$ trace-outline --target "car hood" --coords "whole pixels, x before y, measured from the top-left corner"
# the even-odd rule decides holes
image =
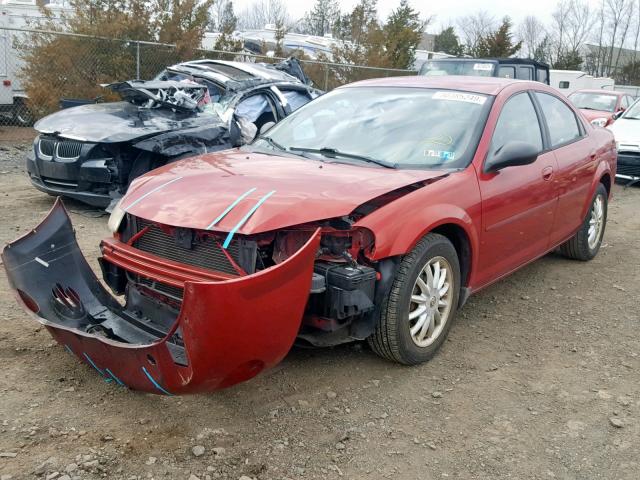
[[[581,112],[587,119],[590,122],[598,118],[607,118],[607,119],[611,118],[613,114],[612,112],[595,110],[587,109],[580,109]]]
[[[130,214],[167,225],[228,232],[233,230],[244,234],[259,233],[300,224],[348,215],[361,204],[386,193],[411,184],[445,176],[447,171],[394,170],[373,166],[351,165],[244,152],[236,149],[190,158],[164,166],[135,180],[119,205]]]
[[[640,120],[632,120],[621,117],[608,127],[607,127],[614,135],[616,142],[620,145],[625,145],[634,146],[637,150],[640,146]]]
[[[206,124],[215,125],[222,122],[214,112],[201,112],[175,113],[167,109],[156,109],[152,110],[141,108],[126,102],[114,102],[110,103],[87,104],[58,111],[39,120],[34,127],[40,133],[55,134],[65,137],[88,142],[101,143],[108,143],[125,142],[166,132],[180,130],[200,126]]]

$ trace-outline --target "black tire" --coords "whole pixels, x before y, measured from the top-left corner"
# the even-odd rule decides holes
[[[383,303],[379,320],[373,334],[367,339],[371,347],[381,357],[406,365],[420,364],[428,360],[434,355],[445,339],[454,319],[458,304],[460,288],[460,268],[457,253],[452,243],[445,237],[439,234],[429,233],[401,261],[389,294]],[[418,277],[429,262],[441,256],[448,262],[453,280],[451,287],[450,309],[438,336],[427,346],[419,346],[412,337],[410,330],[409,310],[412,296]]]
[[[595,192],[589,207],[586,217],[577,233],[570,239],[559,247],[561,254],[569,258],[582,261],[587,261],[593,259],[597,254],[601,245],[606,225],[607,217],[608,193],[604,185],[600,183]],[[589,245],[589,230],[592,217],[592,212],[598,198],[601,198],[603,210],[602,225],[596,244]]]
[[[16,125],[23,127],[29,127],[33,125],[35,119],[33,114],[24,100],[20,99],[15,99],[13,109],[13,120]]]

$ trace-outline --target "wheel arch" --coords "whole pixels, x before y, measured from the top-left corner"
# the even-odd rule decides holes
[[[612,178],[610,166],[607,162],[603,161],[598,164],[589,192],[589,194],[585,199],[584,205],[581,214],[581,218],[587,215],[592,199],[595,194],[598,185],[603,184],[607,192],[609,198],[612,192]]]
[[[598,183],[602,183],[607,191],[607,192],[610,197],[611,193],[612,181],[611,176],[609,172],[605,172],[600,178],[600,182]]]
[[[471,242],[467,233],[460,225],[453,223],[446,223],[437,226],[427,233],[434,233],[442,235],[452,243],[457,253],[460,266],[460,275],[462,287],[468,287],[471,270],[472,254]]]

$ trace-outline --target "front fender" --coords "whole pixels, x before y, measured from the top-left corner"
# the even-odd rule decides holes
[[[320,240],[320,231],[316,231],[299,251],[281,264],[249,276],[229,280],[185,283],[182,306],[176,321],[163,338],[137,331],[130,321],[130,313],[104,289],[80,252],[68,214],[59,199],[41,224],[31,232],[5,247],[2,256],[9,281],[19,301],[51,334],[56,340],[111,382],[151,393],[180,394],[213,391],[244,381],[277,364],[288,353],[297,335],[310,289],[314,259]],[[120,340],[89,332],[88,328],[97,323],[113,331]],[[180,329],[184,345],[183,360],[177,363],[174,335]],[[60,309],[51,293],[60,287],[68,293],[66,306]],[[126,337],[139,339],[133,343],[121,340]]]
[[[451,174],[432,183],[410,194],[406,195],[375,211],[354,225],[369,228],[375,234],[375,248],[372,259],[376,260],[408,253],[424,235],[442,225],[453,224],[463,229],[467,235],[472,253],[479,251],[480,233],[478,229],[481,217],[481,207],[479,190],[476,175],[471,167],[463,171]]]

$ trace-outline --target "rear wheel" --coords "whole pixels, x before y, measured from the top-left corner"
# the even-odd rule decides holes
[[[593,197],[590,208],[584,221],[577,233],[560,247],[561,253],[567,257],[578,260],[587,261],[593,259],[599,251],[606,226],[608,201],[608,193],[604,185],[599,184]]]
[[[400,265],[388,297],[384,303],[379,321],[373,334],[369,339],[372,349],[381,356],[390,360],[409,365],[418,364],[426,361],[432,357],[443,342],[449,330],[457,309],[460,285],[460,269],[456,250],[447,238],[438,234],[430,233],[423,238],[409,254],[404,257]]]
[[[14,100],[13,113],[13,119],[15,124],[19,126],[26,127],[32,126],[35,120],[35,119],[33,114],[24,100],[19,98]]]

